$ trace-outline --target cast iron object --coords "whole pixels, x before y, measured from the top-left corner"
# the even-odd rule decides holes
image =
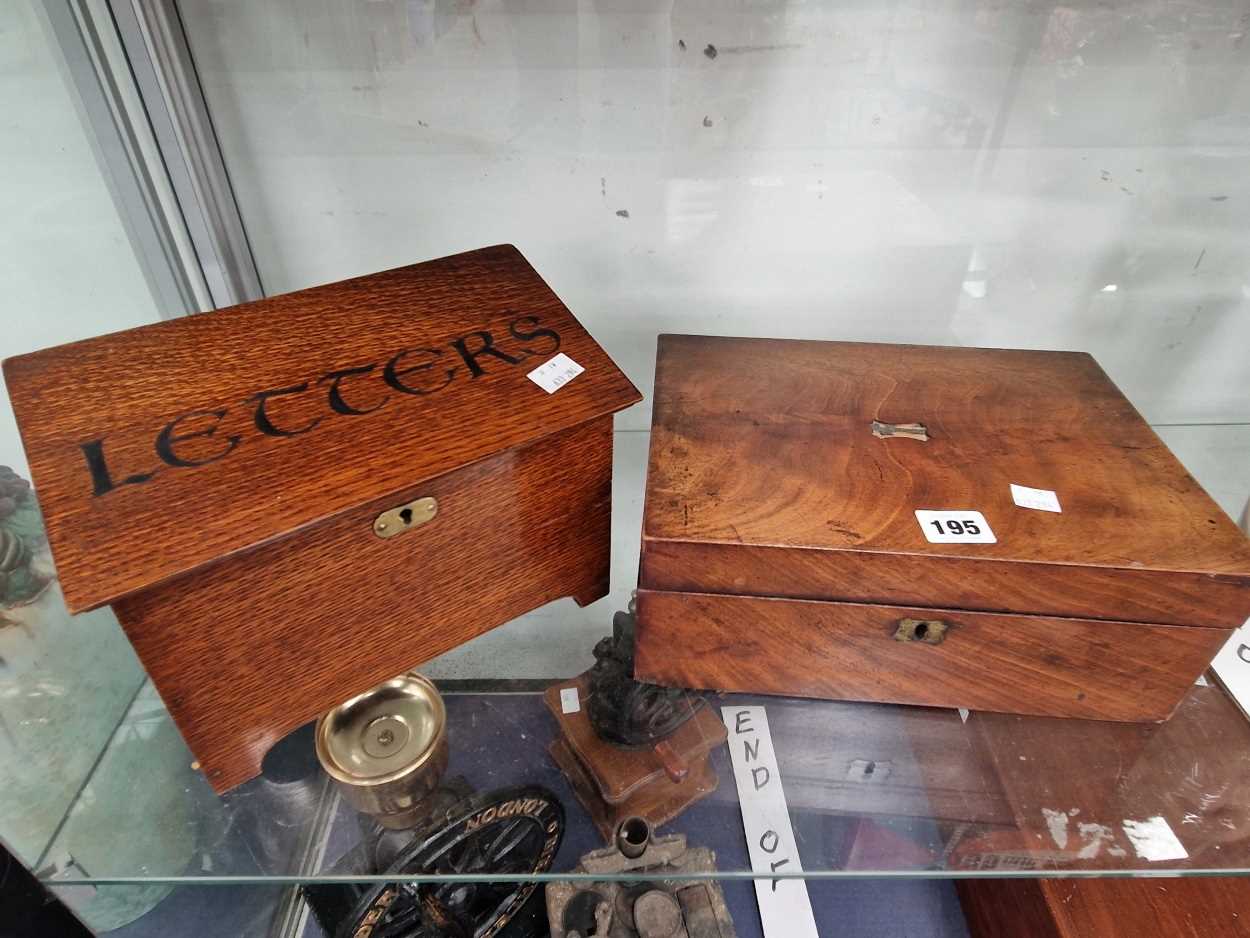
[[[646,873],[646,879],[599,882],[554,882],[547,885],[546,900],[551,938],[737,938],[720,886],[714,879],[690,880],[690,874],[716,872],[715,854],[707,848],[687,848],[684,834],[653,837],[650,825],[641,817],[625,819],[618,829],[614,845],[584,855],[573,872],[609,875]]]
[[[335,938],[518,938],[543,934],[540,898],[535,897],[537,882],[465,882],[454,878],[468,874],[526,875],[548,871],[564,834],[564,811],[556,795],[539,786],[518,786],[467,798],[447,810],[442,821],[425,826],[384,872],[397,877],[438,876],[447,878],[432,882],[393,881],[375,884],[318,884],[302,887],[322,930]],[[331,873],[362,872],[353,868],[386,851],[363,845],[342,860]]]
[[[402,830],[387,827],[368,815],[358,814],[362,835],[361,842],[365,849],[366,863],[364,868],[371,872],[389,869],[407,852],[415,837],[434,823],[450,816],[461,802],[470,799],[475,795],[475,791],[461,775],[442,782],[422,803],[425,814],[425,821],[416,825],[416,829]]]
[[[678,688],[662,687],[633,680],[635,621],[631,605],[631,612],[618,611],[613,618],[613,636],[599,640],[593,651],[596,661],[590,673],[590,692],[586,709],[592,726],[601,739],[624,748],[644,748],[668,737],[695,714],[704,703],[703,698]]]

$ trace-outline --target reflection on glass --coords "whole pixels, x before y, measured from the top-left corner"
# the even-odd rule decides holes
[[[5,311],[0,329],[0,358],[157,319],[157,313],[61,71],[58,51],[43,31],[35,2],[13,0],[0,5],[0,111],[5,117],[0,142],[6,172],[1,176],[0,281]],[[71,618],[65,609],[7,397],[0,393],[0,838],[27,864],[49,875],[73,860],[50,852],[49,839],[57,831],[144,677],[110,610],[104,609]],[[86,844],[62,837],[69,855]]]
[[[1196,685],[1171,720],[1162,724],[1121,724],[915,708],[732,695],[712,698],[712,705],[748,703],[765,705],[804,870],[809,876],[864,872],[906,875],[1050,870],[1125,873],[1250,870],[1250,725],[1217,686]],[[215,796],[198,774],[157,697],[149,691],[139,695],[52,849],[54,856],[72,853],[79,862],[56,878],[65,883],[121,876],[210,881],[215,877],[322,876],[359,872],[347,861],[369,836],[373,824],[337,797],[315,765],[308,727],[283,741],[260,777],[223,796]],[[577,858],[603,841],[547,752],[557,728],[538,693],[447,693],[451,777],[477,793],[517,784],[540,784],[557,793],[566,807],[567,829],[552,871],[570,870]],[[747,876],[750,869],[727,751],[712,752],[719,787],[663,827],[715,851],[720,875]],[[1163,857],[1161,835],[1149,846],[1133,838],[1144,827],[1173,835],[1184,850]],[[158,766],[142,784],[141,799],[127,796],[139,765]],[[105,848],[121,831],[135,844],[132,850]]]

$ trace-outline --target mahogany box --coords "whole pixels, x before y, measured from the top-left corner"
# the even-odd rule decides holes
[[[569,595],[582,606],[607,594],[613,413],[640,400],[639,393],[514,247],[497,246],[204,314],[181,318],[9,359],[3,369],[30,463],[67,606],[75,613],[110,603],[211,785],[222,792],[253,776],[274,740],[350,697],[544,603]]]
[[[1163,721],[1250,609],[1250,543],[1165,446],[1090,355],[1080,353],[662,335],[659,340],[637,603],[636,678],[665,685],[1126,721]]]

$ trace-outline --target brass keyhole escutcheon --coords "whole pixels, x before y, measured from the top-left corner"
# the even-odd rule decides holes
[[[382,513],[375,520],[373,527],[374,532],[378,537],[387,538],[396,536],[419,526],[433,519],[437,513],[438,508],[436,499],[432,497],[424,497],[414,501],[397,506]]]
[[[896,641],[909,642],[915,641],[935,645],[943,642],[950,625],[940,620],[922,620],[906,618],[899,621],[894,637]]]

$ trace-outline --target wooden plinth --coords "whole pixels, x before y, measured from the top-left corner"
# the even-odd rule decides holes
[[[617,747],[599,738],[591,725],[586,710],[589,691],[588,673],[548,688],[543,697],[559,726],[560,735],[548,749],[605,840],[611,840],[620,821],[631,816],[645,817],[654,827],[669,821],[694,802],[716,790],[719,781],[709,762],[710,751],[725,742],[728,734],[723,724],[706,705],[667,739],[651,747],[633,750]],[[572,687],[578,691],[579,709],[574,713],[563,713],[560,690]]]

